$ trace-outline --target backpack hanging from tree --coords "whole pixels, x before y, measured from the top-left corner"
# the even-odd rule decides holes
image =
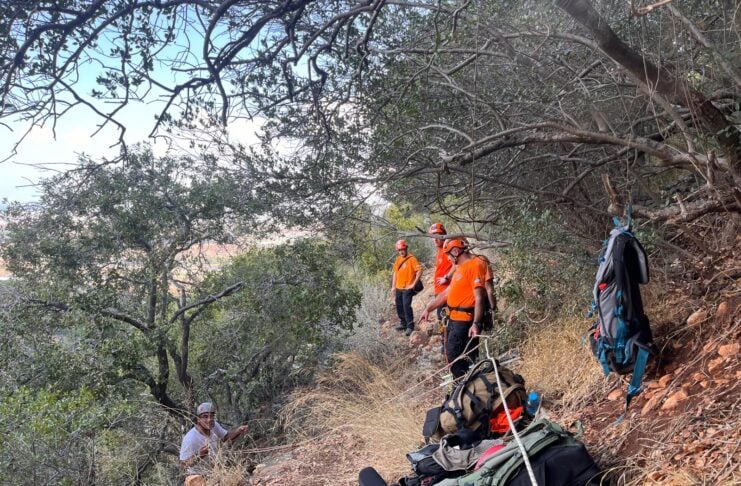
[[[594,286],[592,308],[589,316],[597,314],[597,320],[590,329],[589,337],[591,350],[600,363],[606,376],[611,372],[622,374],[633,373],[626,397],[626,410],[632,398],[640,393],[642,380],[648,358],[653,347],[649,321],[644,312],[639,285],[648,283],[649,279],[648,260],[644,249],[631,231],[630,222],[623,227],[615,217],[615,226],[600,255],[599,264]]]

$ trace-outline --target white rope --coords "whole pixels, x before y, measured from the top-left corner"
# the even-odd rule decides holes
[[[521,452],[523,460],[531,482],[533,486],[539,486],[536,480],[526,451],[513,422],[507,403],[506,399],[499,375],[496,359],[492,358],[489,351],[488,340],[485,344],[487,359],[491,361],[494,367],[495,375],[500,395],[502,398],[502,402],[510,429],[517,444]]]

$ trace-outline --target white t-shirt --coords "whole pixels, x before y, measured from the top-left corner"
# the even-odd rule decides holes
[[[226,436],[227,432],[218,422],[214,422],[213,426],[208,437],[204,435],[195,427],[191,428],[183,438],[180,450],[180,460],[184,461],[191,458],[193,455],[197,454],[200,448],[207,443],[209,443],[209,453],[213,459],[216,455],[217,451],[222,438]]]

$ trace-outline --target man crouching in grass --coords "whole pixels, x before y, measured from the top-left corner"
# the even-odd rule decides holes
[[[186,476],[185,481],[185,486],[200,486],[205,485],[204,477],[212,470],[220,444],[229,444],[246,434],[248,430],[247,425],[241,425],[228,431],[223,428],[215,419],[216,410],[211,402],[203,402],[197,408],[195,426],[189,430],[183,438],[180,451],[180,464]]]

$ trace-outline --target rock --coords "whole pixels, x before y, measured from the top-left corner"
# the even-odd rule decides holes
[[[719,304],[717,309],[714,315],[714,319],[719,323],[725,320],[729,313],[729,308],[728,303],[724,301]]]
[[[718,354],[723,357],[734,356],[738,355],[740,346],[739,343],[732,343],[734,344],[723,345],[718,348]]]
[[[671,381],[673,377],[673,375],[672,374],[668,374],[661,377],[658,382],[659,388],[666,388],[667,386]]]
[[[671,395],[662,406],[661,410],[667,411],[676,409],[679,405],[681,401],[685,400],[689,397],[684,389],[680,389],[680,390]]]
[[[695,382],[699,382],[704,380],[705,379],[705,375],[701,373],[697,372],[696,372],[692,374],[692,380]]]
[[[429,337],[427,333],[419,330],[416,330],[411,333],[409,340],[409,345],[417,347],[425,346],[429,341]]]
[[[722,357],[721,357],[708,361],[708,370],[712,373],[715,371],[722,365],[726,358]]]
[[[615,401],[620,399],[623,395],[623,390],[619,388],[614,390],[613,390],[608,394],[607,399],[611,401]]]
[[[692,313],[688,318],[686,322],[688,326],[692,327],[696,326],[705,321],[706,317],[706,313],[704,309],[700,309]]]
[[[424,321],[417,324],[417,330],[418,330],[429,335],[433,334],[437,326],[437,322],[426,321]]]
[[[651,399],[646,402],[641,411],[641,416],[645,416],[657,407],[661,399],[661,395],[656,393]]]

